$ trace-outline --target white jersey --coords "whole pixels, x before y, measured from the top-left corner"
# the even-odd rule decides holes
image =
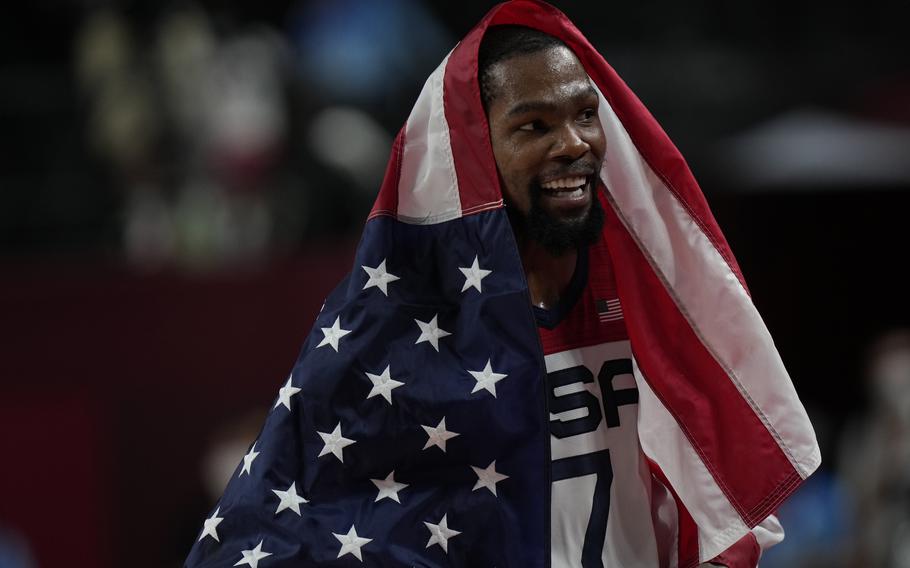
[[[575,275],[562,305],[551,311],[535,309],[545,356],[550,417],[552,473],[551,522],[552,567],[557,568],[660,566],[652,510],[652,474],[640,449],[637,429],[638,411],[638,392],[632,372],[632,355],[604,244],[600,243],[580,253]]]
[[[631,367],[631,353],[628,341],[615,341],[546,355],[550,404],[551,455],[552,459],[551,537],[553,568],[659,566],[650,505],[651,474],[639,447],[636,423],[638,418],[637,393]]]

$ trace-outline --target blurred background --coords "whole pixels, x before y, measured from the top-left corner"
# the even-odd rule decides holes
[[[72,566],[154,568],[179,566],[289,371],[325,295],[350,267],[352,252],[382,176],[394,132],[403,124],[425,78],[492,3],[403,0],[199,0],[30,0],[0,24],[0,568]],[[906,273],[910,201],[910,47],[899,1],[834,4],[817,0],[697,0],[690,2],[558,2],[651,110],[686,156],[736,254],[753,293],[816,426],[825,458],[822,468],[780,512],[789,538],[765,557],[762,566],[910,567],[910,317]]]

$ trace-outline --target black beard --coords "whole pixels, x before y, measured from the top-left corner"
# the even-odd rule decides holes
[[[563,221],[555,219],[546,213],[540,205],[541,188],[533,184],[531,190],[531,205],[527,215],[523,215],[513,208],[506,207],[514,231],[520,241],[526,239],[536,242],[549,253],[558,257],[582,247],[594,244],[600,237],[606,215],[595,192],[592,196],[590,209],[583,218],[570,221]]]

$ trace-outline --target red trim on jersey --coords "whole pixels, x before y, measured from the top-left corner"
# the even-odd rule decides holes
[[[626,325],[640,369],[662,403],[673,416],[726,496],[749,527],[754,526],[774,511],[788,492],[800,482],[801,478],[770,433],[721,367],[701,342],[616,215],[610,212],[605,227],[614,263],[622,267],[616,274],[618,289],[624,302]],[[716,424],[726,424],[729,428],[715,429]]]

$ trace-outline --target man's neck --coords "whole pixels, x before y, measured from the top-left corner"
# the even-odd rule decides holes
[[[535,242],[520,243],[520,253],[530,292],[532,305],[546,309],[551,309],[557,306],[564,295],[572,279],[576,266],[578,254],[574,249],[561,256],[555,256]]]

